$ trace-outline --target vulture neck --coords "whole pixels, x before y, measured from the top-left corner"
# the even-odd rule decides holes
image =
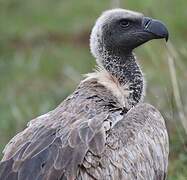
[[[135,77],[138,76],[142,76],[141,70],[140,69],[133,54],[132,53],[124,54],[111,55],[108,53],[107,53],[108,55],[103,57],[102,61],[102,65],[112,76],[116,77],[121,85],[125,84],[128,82],[134,82]]]
[[[129,95],[127,98],[129,106],[131,107],[137,104],[142,99],[144,92],[144,82],[143,75],[139,66],[132,52],[130,53],[116,53],[118,54],[114,55],[111,53],[107,52],[103,53],[106,55],[102,56],[101,65],[109,74],[116,78],[121,87],[125,87],[124,88],[129,90]]]

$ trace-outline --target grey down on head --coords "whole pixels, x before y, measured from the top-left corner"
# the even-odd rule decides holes
[[[168,39],[168,31],[164,24],[160,21],[146,17],[143,14],[132,11],[121,9],[113,9],[104,12],[97,20],[92,30],[90,38],[90,46],[91,52],[96,59],[98,67],[93,73],[87,74],[86,78],[79,84],[75,91],[62,102],[58,107],[51,111],[30,121],[26,129],[21,132],[11,139],[4,149],[4,156],[0,163],[0,180],[162,180],[166,179],[169,149],[167,132],[164,120],[159,112],[151,105],[143,103],[145,92],[145,84],[143,74],[136,58],[133,53],[134,49],[149,40],[163,38]]]

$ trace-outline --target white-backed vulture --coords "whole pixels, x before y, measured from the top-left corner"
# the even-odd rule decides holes
[[[169,151],[168,138],[164,120],[159,112],[153,106],[143,103],[145,88],[144,78],[133,52],[135,48],[149,40],[163,38],[168,39],[168,32],[164,24],[157,20],[146,17],[143,14],[123,9],[113,9],[105,12],[99,17],[91,33],[90,42],[90,46],[91,52],[96,59],[98,66],[96,71],[87,75],[87,77],[80,83],[75,91],[69,96],[55,109],[45,114],[30,121],[27,128],[15,136],[7,145],[4,150],[4,156],[0,164],[0,180],[165,180],[168,163],[168,155]]]

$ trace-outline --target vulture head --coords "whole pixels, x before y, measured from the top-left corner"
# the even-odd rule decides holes
[[[165,38],[167,42],[168,38],[168,31],[164,24],[161,21],[146,17],[143,14],[132,11],[121,9],[113,9],[104,12],[98,19],[95,24],[92,31],[90,39],[90,48],[92,53],[97,60],[103,59],[103,56],[112,55],[110,54],[118,56],[127,53],[131,53],[133,49],[146,42],[153,39]]]

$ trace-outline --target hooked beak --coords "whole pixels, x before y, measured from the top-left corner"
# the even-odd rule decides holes
[[[148,17],[144,17],[143,20],[143,24],[142,22],[143,29],[144,31],[152,34],[153,35],[153,39],[158,39],[165,38],[166,42],[168,41],[169,35],[168,31],[166,27],[161,21],[154,19],[152,19]]]

